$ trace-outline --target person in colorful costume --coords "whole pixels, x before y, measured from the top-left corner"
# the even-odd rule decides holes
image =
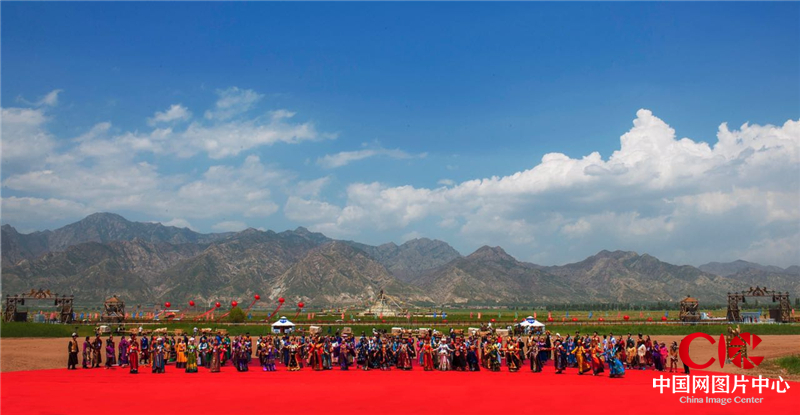
[[[77,339],[77,333],[73,333],[70,341],[68,345],[68,370],[75,370],[78,363],[78,359],[79,347]]]
[[[562,373],[567,367],[567,353],[566,349],[563,344],[561,337],[557,333],[556,338],[553,344],[554,352],[554,359],[555,373],[558,374]]]
[[[520,363],[516,346],[516,342],[510,337],[506,341],[506,347],[504,348],[504,352],[506,359],[506,364],[508,368],[509,372],[518,372],[520,365]]]
[[[152,373],[165,373],[166,359],[166,348],[164,340],[162,338],[158,338],[153,348],[152,353]]]
[[[587,358],[589,345],[590,344],[581,342],[580,339],[576,339],[577,345],[571,353],[576,357],[576,362],[579,376],[580,375],[591,370],[591,366]],[[584,343],[587,346],[584,348]]]
[[[590,359],[590,363],[592,371],[594,376],[597,376],[604,371],[603,354],[603,350],[601,344],[593,342],[589,349]]]
[[[426,340],[422,350],[423,360],[423,367],[425,371],[430,371],[434,370],[434,351],[432,346],[430,340]]]
[[[530,367],[532,372],[537,373],[542,372],[542,363],[539,356],[539,340],[531,337],[528,342],[527,351],[528,357],[530,361]]]
[[[179,338],[177,343],[175,346],[176,360],[176,368],[181,369],[185,369],[187,364],[187,354],[186,356],[187,347],[183,340]]]
[[[116,364],[116,350],[115,343],[113,339],[113,336],[109,336],[107,340],[105,349],[106,353],[106,361],[105,368],[108,369]]]
[[[129,344],[127,354],[129,362],[129,372],[132,374],[137,374],[139,369],[139,344],[134,335],[132,335],[131,340]]]
[[[288,371],[297,371],[301,370],[300,362],[300,353],[298,344],[296,342],[292,342],[289,346],[289,358]]]
[[[605,355],[606,361],[609,366],[609,377],[613,378],[618,377],[622,377],[625,372],[624,366],[622,362],[619,358],[619,348],[615,354],[615,349],[611,348],[606,351]]]
[[[223,352],[219,340],[215,339],[212,347],[210,348],[211,352],[209,368],[211,373],[217,373],[221,371],[221,361]]]
[[[118,348],[119,362],[120,367],[127,367],[129,363],[128,354],[128,350],[130,345],[128,341],[125,336],[122,336],[120,340]]]
[[[103,348],[103,343],[98,333],[92,343],[92,368],[99,368],[102,362],[101,354],[102,346]]]
[[[353,348],[348,342],[343,340],[339,346],[339,364],[341,370],[349,370],[349,364],[350,366],[349,358],[354,352]]]
[[[189,342],[187,347],[186,345],[186,352],[185,373],[198,373],[198,367],[197,363],[198,359],[198,350],[194,343],[195,343],[195,339],[190,337]]]

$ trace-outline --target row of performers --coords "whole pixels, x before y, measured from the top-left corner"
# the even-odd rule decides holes
[[[598,376],[608,365],[610,377],[623,376],[626,367],[646,368],[652,366],[658,370],[664,370],[666,359],[670,362],[670,371],[677,370],[677,343],[668,350],[665,345],[640,336],[636,341],[629,335],[627,340],[605,336],[581,336],[577,332],[575,337],[547,336],[531,337],[526,340],[521,337],[439,337],[418,339],[394,337],[362,337],[357,340],[338,336],[292,337],[259,337],[254,344],[249,335],[234,337],[224,336],[192,338],[184,337],[123,337],[119,344],[119,359],[115,355],[114,338],[110,335],[105,344],[106,368],[114,366],[130,367],[130,373],[138,373],[140,363],[150,366],[154,373],[163,373],[168,362],[175,362],[177,368],[182,368],[189,372],[196,372],[199,365],[216,372],[230,360],[238,371],[248,371],[254,350],[263,371],[274,371],[276,360],[293,372],[307,366],[315,370],[329,370],[335,365],[346,371],[350,368],[388,370],[392,368],[411,370],[415,362],[425,370],[437,370],[478,371],[482,369],[500,371],[503,364],[512,372],[520,370],[527,359],[533,372],[540,372],[548,360],[553,359],[556,373],[561,373],[568,368],[576,368],[578,374],[591,373]],[[83,347],[83,368],[100,367],[103,342],[98,335],[93,341],[86,337]],[[69,369],[77,367],[78,342],[75,334],[69,346]]]

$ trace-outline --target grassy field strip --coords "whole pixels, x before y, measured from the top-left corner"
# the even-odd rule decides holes
[[[728,324],[705,325],[693,325],[665,324],[658,321],[648,324],[615,324],[611,325],[585,324],[548,324],[546,329],[553,333],[574,334],[576,330],[586,334],[596,331],[600,334],[626,335],[627,333],[657,335],[683,335],[699,332],[715,335],[726,333]],[[0,337],[69,337],[75,330],[81,337],[93,335],[96,325],[71,325],[11,322],[0,324]],[[135,328],[141,325],[149,329],[165,327],[171,332],[178,328],[190,334],[194,327],[200,328],[225,329],[232,335],[248,333],[255,336],[270,334],[270,327],[267,323],[254,324],[250,323],[240,324],[207,322],[151,323],[145,324],[131,323],[123,325],[127,329]],[[367,322],[360,324],[324,324],[323,334],[334,333],[344,327],[352,327],[355,334],[359,335],[363,332],[369,335],[373,329],[389,331],[393,327],[415,328],[426,327],[434,327],[445,333],[450,328],[465,330],[469,327],[477,327],[477,324],[464,325],[442,324],[435,324],[431,321],[415,321],[414,324],[371,324]],[[778,334],[800,334],[800,324],[741,324],[742,331],[763,335]],[[298,327],[307,330],[310,324],[299,322]],[[504,323],[495,323],[495,327],[506,327]],[[118,325],[108,324],[114,328]]]

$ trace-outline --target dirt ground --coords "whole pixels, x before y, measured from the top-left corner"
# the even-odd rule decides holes
[[[0,371],[4,372],[24,370],[31,370],[61,368],[65,368],[67,363],[67,349],[70,338],[1,338],[0,343]],[[83,343],[81,338],[79,344]]]
[[[0,371],[4,372],[26,370],[62,368],[66,367],[68,338],[61,339],[55,338],[2,338],[0,342]],[[773,377],[778,375],[794,380],[800,380],[798,376],[788,376],[775,366],[768,363],[770,359],[792,354],[800,354],[800,335],[761,335],[762,342],[755,351],[750,352],[750,356],[764,356],[767,361],[755,369],[749,370],[740,369],[731,364],[727,364],[721,370],[716,362],[708,369],[714,371],[739,374],[756,375],[760,374]],[[695,362],[706,362],[710,357],[717,357],[717,345],[712,345],[700,338],[692,343],[690,355]],[[652,339],[670,345],[672,341],[680,341],[684,336],[652,336]],[[83,340],[78,340],[82,347]]]

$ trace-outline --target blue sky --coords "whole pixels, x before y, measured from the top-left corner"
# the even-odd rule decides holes
[[[501,245],[518,258],[548,264],[579,260],[602,249],[631,249],[685,264],[744,258],[786,266],[800,258],[800,181],[797,128],[800,90],[800,6],[796,3],[611,3],[589,4],[515,3],[146,3],[2,3],[3,221],[26,231],[62,226],[96,210],[118,212],[133,220],[161,221],[206,232],[251,227],[280,230],[301,225],[338,237],[378,244],[421,236],[444,239],[466,254],[484,244]],[[722,123],[733,138],[727,146],[716,146]],[[632,137],[626,152],[620,136]]]

